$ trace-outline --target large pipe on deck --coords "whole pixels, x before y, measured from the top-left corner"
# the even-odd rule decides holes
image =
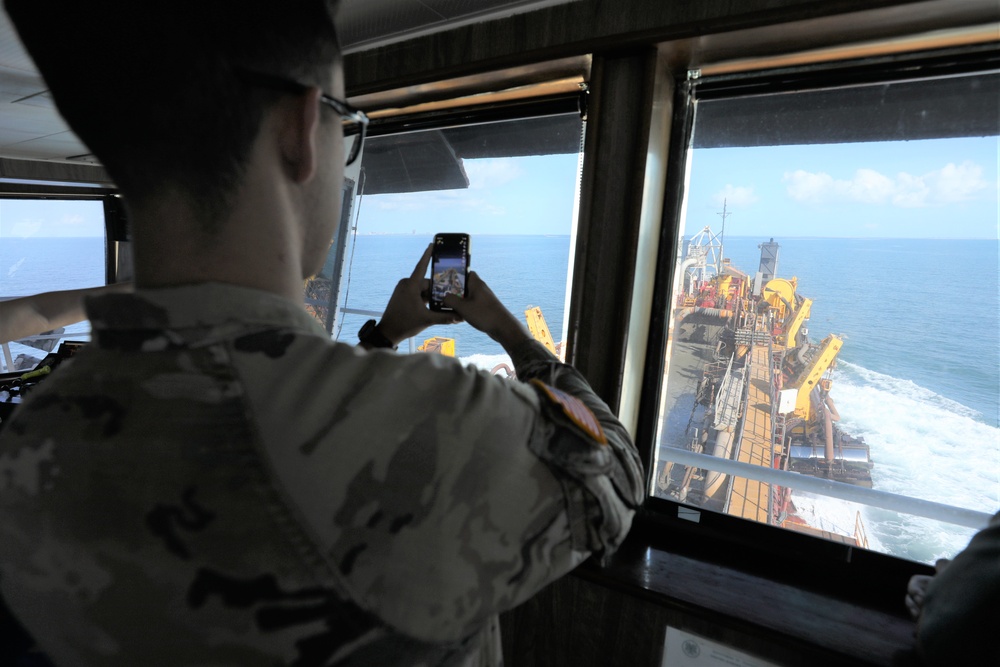
[[[832,464],[834,460],[833,427],[833,421],[831,412],[827,407],[826,403],[817,386],[809,395],[815,410],[821,414],[824,422],[825,451],[825,458],[828,463]]]
[[[840,417],[839,413],[836,408],[833,400],[831,395],[827,394],[824,400],[825,400],[826,405],[831,413],[833,421],[840,421]]]
[[[807,364],[807,355],[810,349],[810,345],[807,341],[800,345],[796,354],[796,359],[798,363],[804,366]]]
[[[727,319],[733,316],[733,310],[701,307],[688,307],[679,311],[675,317],[675,321],[678,325],[684,319],[689,316],[695,314],[723,319]]]
[[[826,459],[831,465],[834,460],[833,427],[833,422],[831,414],[829,410],[824,409],[825,443],[825,453]]]
[[[730,458],[734,432],[726,430],[722,430],[718,432],[713,451],[713,456],[726,459]],[[705,490],[704,494],[706,498],[710,497],[719,489],[726,477],[726,475],[717,471],[710,471],[706,471],[704,486]]]
[[[684,260],[678,270],[677,275],[682,276],[686,275],[687,268],[700,264],[704,258],[689,258]],[[693,293],[693,277],[692,279],[692,284],[688,286],[686,293]]]

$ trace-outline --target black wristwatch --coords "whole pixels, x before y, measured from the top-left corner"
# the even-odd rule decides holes
[[[374,348],[386,348],[396,350],[397,346],[384,336],[377,326],[376,320],[370,319],[363,325],[358,334],[360,342],[365,343]]]

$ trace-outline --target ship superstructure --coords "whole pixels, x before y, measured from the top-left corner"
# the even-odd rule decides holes
[[[761,251],[760,266],[753,279],[724,259],[720,240],[706,227],[689,245],[676,277],[680,292],[675,302],[668,390],[674,384],[671,409],[677,414],[690,402],[690,411],[681,436],[679,424],[663,436],[663,444],[748,463],[871,487],[871,456],[863,439],[850,436],[838,427],[840,417],[831,394],[837,358],[844,339],[832,333],[816,344],[810,340],[807,327],[813,301],[799,293],[797,278],[779,278],[778,245],[773,239],[758,246]],[[657,484],[662,495],[756,521],[814,532],[796,515],[789,489],[766,482],[666,463],[658,472]],[[866,546],[860,519],[852,536],[819,530],[829,537]],[[685,378],[699,378],[693,391],[684,390]]]

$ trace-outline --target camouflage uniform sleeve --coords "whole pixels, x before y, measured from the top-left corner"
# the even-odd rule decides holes
[[[614,551],[624,538],[630,526],[632,517],[644,496],[644,476],[637,452],[628,433],[607,405],[595,394],[581,374],[573,367],[559,362],[540,342],[529,340],[510,351],[518,378],[524,381],[535,380],[563,391],[581,401],[599,422],[605,442],[598,444],[587,429],[581,426],[558,405],[549,400],[543,388],[534,383],[548,418],[560,427],[548,439],[532,441],[532,451],[548,465],[562,486],[566,501],[574,548],[592,553],[603,561]]]
[[[924,663],[929,666],[985,664],[1000,664],[1000,649],[994,637],[1000,600],[1000,512],[992,518],[987,527],[974,536],[967,547],[938,574],[933,577],[928,587],[917,626],[917,646]]]
[[[478,632],[494,615],[517,606],[594,554],[602,558],[609,556],[625,537],[642,494],[643,478],[636,451],[623,427],[575,369],[560,363],[540,344],[532,341],[512,350],[520,381],[512,382],[450,365],[457,377],[425,374],[449,409],[438,417],[438,444],[443,447],[433,485],[434,507],[394,537],[413,541],[403,557],[425,555],[416,575],[400,576],[411,568],[392,559],[366,575],[355,569],[347,575],[354,590],[364,589],[372,609],[394,629],[427,641],[452,641]],[[530,380],[539,380],[580,400],[599,422],[607,442],[601,443],[567,417],[562,408]],[[447,470],[454,466],[462,467],[457,479]],[[355,536],[343,546],[359,543]]]
[[[285,494],[325,557],[345,594],[393,630],[419,640],[438,643],[462,640],[482,631],[498,613],[517,606],[593,554],[607,555],[623,540],[641,495],[642,477],[635,451],[621,426],[576,372],[533,344],[515,351],[522,379],[538,379],[585,402],[608,437],[605,445],[590,437],[561,413],[542,388],[525,382],[505,380],[439,355],[400,355],[345,346],[317,349],[320,343],[296,339],[282,354],[283,367],[296,370],[270,383],[251,383],[265,452]],[[236,362],[247,376],[254,376],[267,355],[241,354]]]

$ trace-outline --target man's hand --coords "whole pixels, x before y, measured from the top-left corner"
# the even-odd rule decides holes
[[[427,308],[427,296],[431,281],[425,278],[432,252],[432,245],[428,245],[423,255],[415,267],[410,277],[400,280],[395,288],[378,325],[379,331],[395,345],[406,339],[418,334],[429,326],[443,324],[452,324],[461,320],[455,314],[432,311]]]
[[[475,272],[470,272],[467,279],[467,294],[465,298],[451,294],[447,295],[444,300],[444,305],[452,309],[464,320],[477,329],[484,332],[509,351],[513,346],[531,337],[528,330],[499,300],[485,282],[481,280]]]
[[[914,575],[909,579],[905,599],[905,603],[911,615],[914,619],[918,618],[922,610],[928,586],[933,578],[933,575]],[[936,575],[944,571],[950,563],[950,559],[940,559],[935,562]]]

